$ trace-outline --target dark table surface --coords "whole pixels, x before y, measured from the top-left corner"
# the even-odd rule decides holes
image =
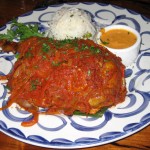
[[[96,2],[112,4],[136,11],[136,12],[149,18],[150,18],[150,0],[93,0],[95,1],[87,0],[0,0],[0,26],[2,26],[9,21],[18,16],[24,13],[37,8],[42,7],[53,4],[57,4],[67,2]]]
[[[0,27],[2,26],[9,21],[22,14],[31,10],[49,5],[53,4],[57,4],[65,2],[97,2],[113,4],[125,8],[133,10],[140,14],[145,16],[150,19],[150,0],[98,0],[92,1],[86,0],[0,0]],[[150,127],[146,127],[141,131],[131,136],[121,140],[108,144],[101,146],[94,147],[90,148],[86,148],[83,150],[130,150],[128,149],[137,150],[149,150],[150,148]],[[27,144],[24,143],[14,139],[0,132],[0,149],[3,150],[41,150],[42,148]]]

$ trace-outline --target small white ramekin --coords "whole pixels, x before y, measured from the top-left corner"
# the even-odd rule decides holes
[[[140,49],[141,41],[141,37],[139,33],[134,29],[128,26],[124,25],[110,25],[112,26],[108,26],[103,29],[105,29],[105,33],[106,32],[113,29],[124,29],[133,33],[136,35],[137,39],[136,43],[131,46],[127,48],[121,49],[116,49],[110,48],[102,44],[100,40],[101,32],[98,33],[97,36],[96,40],[98,44],[102,45],[108,49],[110,51],[118,56],[122,59],[122,62],[126,67],[131,65],[134,62],[138,55]]]

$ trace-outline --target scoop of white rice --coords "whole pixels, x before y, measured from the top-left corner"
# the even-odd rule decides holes
[[[94,37],[96,33],[96,29],[93,24],[91,18],[91,16],[83,10],[76,8],[70,7],[72,8],[64,7],[54,13],[51,20],[48,24],[49,26],[48,37],[51,37],[58,40],[68,39],[81,38],[87,38],[94,39]]]

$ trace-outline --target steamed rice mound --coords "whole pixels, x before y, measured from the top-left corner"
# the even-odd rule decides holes
[[[93,40],[96,33],[96,30],[92,22],[91,17],[90,15],[83,10],[76,8],[68,8],[64,7],[54,13],[51,20],[48,24],[49,26],[48,37],[51,37],[58,40],[68,39],[81,38],[89,38]]]

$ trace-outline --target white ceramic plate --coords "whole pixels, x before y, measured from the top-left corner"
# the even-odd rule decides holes
[[[31,127],[23,127],[20,125],[23,120],[28,120],[31,116],[26,112],[16,109],[15,104],[8,109],[0,112],[0,130],[9,136],[21,141],[34,145],[43,147],[52,148],[62,148],[66,149],[81,148],[95,146],[113,142],[123,138],[131,135],[137,132],[150,124],[150,55],[150,19],[147,18],[130,10],[111,5],[92,3],[74,3],[70,4],[64,4],[52,6],[45,8],[32,11],[17,18],[19,22],[31,23],[35,23],[39,22],[43,25],[50,19],[52,14],[59,9],[64,6],[71,7],[76,7],[81,8],[92,14],[91,15],[98,26],[104,26],[114,24],[125,24],[130,26],[136,29],[140,33],[142,38],[142,42],[140,51],[139,55],[134,64],[126,69],[126,79],[128,92],[126,98],[125,102],[107,110],[102,118],[90,118],[74,116],[73,117],[61,116],[54,115],[40,116],[39,122],[35,125]],[[8,74],[13,66],[15,59],[13,54],[0,53],[0,74]],[[3,106],[6,103],[8,96],[7,92],[4,86],[3,82],[1,82],[0,87],[0,102]],[[11,22],[10,22],[0,29],[1,33],[4,33],[10,26]]]

